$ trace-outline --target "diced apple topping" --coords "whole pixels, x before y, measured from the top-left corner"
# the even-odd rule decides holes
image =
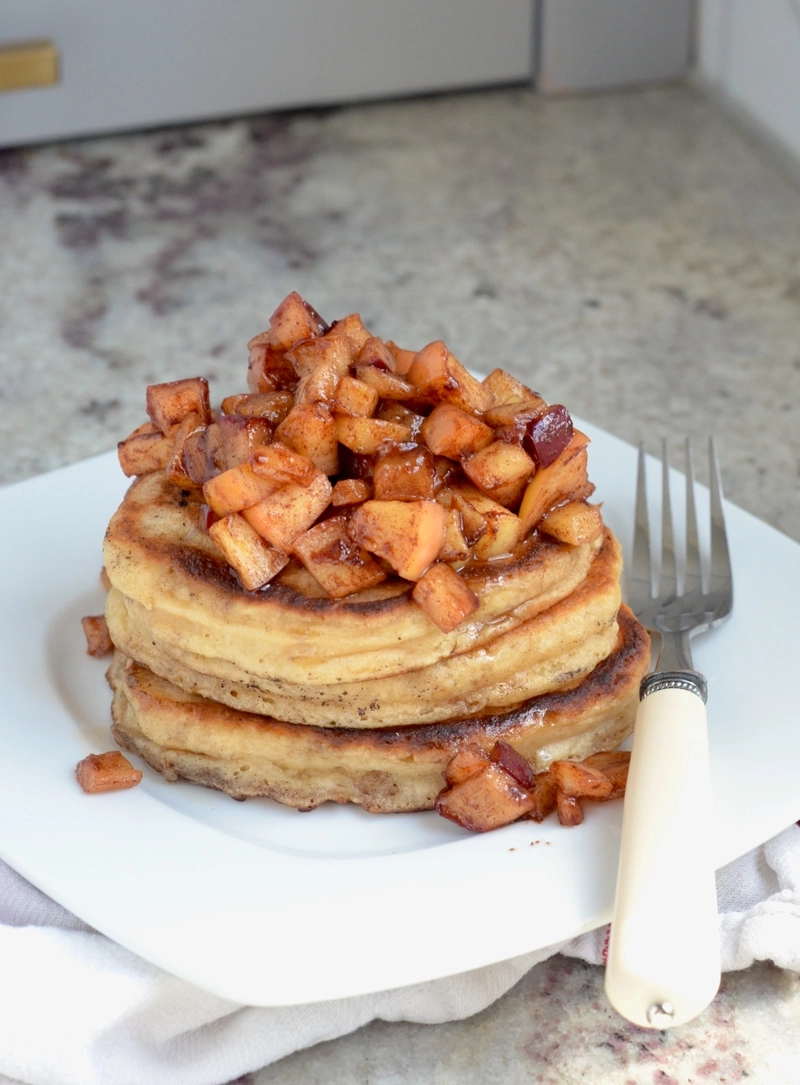
[[[403,500],[432,499],[435,495],[435,467],[433,455],[426,447],[415,445],[409,449],[397,448],[378,457],[374,465],[373,476],[374,495],[377,500]]]
[[[147,413],[154,425],[164,434],[171,434],[186,415],[198,414],[202,423],[211,421],[208,383],[203,377],[196,377],[148,386],[146,396]]]
[[[416,582],[438,556],[443,540],[445,521],[445,509],[435,501],[413,501],[371,500],[363,504],[352,514],[349,527],[351,537],[364,548],[387,561],[401,577]]]
[[[76,765],[76,778],[83,791],[90,794],[107,792],[126,789],[136,786],[143,778],[142,772],[134,767],[119,751],[115,750],[99,754],[89,754]]]
[[[546,408],[546,402],[540,397],[536,396],[530,399],[494,406],[484,413],[484,422],[493,428],[497,437],[509,441],[522,441],[529,424],[540,416]]]
[[[331,506],[347,506],[360,504],[372,498],[373,494],[372,486],[366,480],[357,478],[347,478],[337,481],[333,488],[331,499]]]
[[[203,486],[203,494],[206,502],[217,516],[223,517],[232,512],[237,512],[256,504],[284,484],[256,474],[249,463],[240,464],[209,479]]]
[[[446,789],[437,796],[435,807],[439,814],[471,831],[483,832],[512,823],[531,811],[533,807],[533,799],[528,790],[522,786],[498,764],[491,762],[451,788]]]
[[[523,787],[530,788],[534,778],[534,772],[529,762],[512,746],[503,740],[499,740],[494,745],[491,756],[491,760],[499,765],[512,776]]]
[[[444,539],[439,554],[439,560],[451,563],[464,563],[470,558],[471,550],[464,533],[462,515],[454,505],[446,509],[446,515]]]
[[[158,471],[180,488],[202,490],[203,510],[199,519],[248,590],[257,590],[279,574],[291,554],[301,561],[331,598],[345,598],[393,574],[416,584],[411,596],[439,628],[449,633],[479,605],[461,572],[475,563],[505,561],[536,531],[568,547],[592,543],[603,529],[600,509],[585,502],[593,489],[587,478],[587,437],[575,431],[565,406],[551,406],[527,385],[498,368],[481,381],[471,375],[440,339],[415,352],[372,335],[356,312],[328,325],[300,295],[292,293],[275,309],[267,329],[249,341],[248,391],[223,398],[220,412],[210,411],[207,381],[201,377],[149,386],[145,400],[150,420],[118,445],[121,467],[129,477]]]
[[[331,483],[325,474],[320,473],[307,485],[292,483],[283,486],[257,503],[242,510],[242,515],[255,531],[284,554],[291,553],[295,540],[312,526],[320,515],[329,506],[332,489]]]
[[[295,386],[297,379],[292,363],[287,359],[285,350],[279,346],[278,339],[274,332],[268,331],[252,340],[249,345],[247,384],[252,393],[267,393]]]
[[[376,409],[380,398],[377,390],[365,382],[346,374],[341,379],[337,387],[333,405],[333,411],[353,417],[370,417]]]
[[[360,350],[356,359],[356,366],[373,366],[393,372],[396,368],[396,360],[388,346],[379,337],[369,337]]]
[[[408,401],[418,396],[418,391],[406,378],[374,364],[356,366],[355,371],[356,377],[375,389],[381,399],[388,401]]]
[[[572,420],[566,408],[562,405],[555,405],[550,407],[527,425],[523,440],[523,445],[538,468],[547,468],[568,448],[573,436],[573,427]]]
[[[328,330],[326,324],[315,310],[296,292],[291,292],[279,305],[270,318],[270,332],[279,348],[287,350],[299,341],[321,335]],[[259,345],[260,336],[255,338],[247,346]]]
[[[494,406],[499,407],[503,405],[528,401],[539,399],[543,408],[546,404],[538,395],[525,385],[507,372],[499,368],[495,368],[484,379],[482,383],[492,394],[494,398]]]
[[[320,471],[328,475],[335,475],[338,470],[338,453],[337,426],[329,410],[322,403],[298,403],[289,413],[275,431],[275,439],[284,443],[299,453],[308,456]]]
[[[191,452],[195,452],[198,447],[197,442],[201,439],[206,427],[199,414],[192,413],[185,416],[173,431],[172,440],[173,445],[171,454],[165,465],[164,470],[166,477],[178,486],[192,485],[195,480],[189,472],[186,460],[187,443]]]
[[[624,796],[630,754],[622,751],[597,753],[581,762],[555,761],[548,770],[535,774],[530,764],[520,752],[506,741],[497,741],[489,754],[474,744],[465,746],[454,755],[444,770],[445,787],[436,799],[436,808],[439,813],[467,829],[480,832],[492,830],[523,818],[542,821],[555,810],[561,825],[578,826],[584,819],[582,800],[605,801]]]
[[[230,396],[223,399],[220,406],[223,414],[250,417],[264,418],[273,425],[279,424],[286,416],[294,404],[294,397],[290,391],[277,391],[275,392],[242,394]]]
[[[493,439],[493,430],[471,414],[451,404],[445,403],[437,405],[421,426],[421,436],[433,453],[456,460],[471,456],[491,443]]]
[[[293,552],[324,589],[330,598],[342,598],[367,588],[373,587],[385,580],[387,574],[368,552],[353,542],[348,533],[346,516],[334,516],[317,524],[298,537],[294,543]]]
[[[412,593],[412,597],[438,628],[446,633],[450,632],[479,607],[478,597],[472,592],[461,577],[445,562],[436,562],[425,571],[416,584]]]
[[[81,620],[87,644],[87,654],[97,658],[101,658],[109,654],[113,650],[113,646],[104,614],[84,617]]]
[[[500,441],[495,441],[474,454],[463,462],[464,472],[474,485],[489,497],[510,509],[517,506],[527,483],[534,471],[535,465],[521,446]]]
[[[240,514],[234,512],[210,525],[207,532],[222,552],[229,565],[235,570],[245,588],[251,591],[258,590],[275,577],[288,563],[288,556],[267,543]]]
[[[424,395],[429,397],[435,402],[448,402],[469,413],[479,414],[493,406],[494,398],[492,392],[468,372],[441,341],[436,341],[423,348],[416,356],[407,373],[408,380]]]
[[[406,441],[410,435],[408,427],[399,423],[372,418],[337,416],[335,420],[335,431],[339,442],[354,452],[370,455],[374,455],[386,443],[400,443]]]
[[[151,473],[164,468],[172,452],[173,442],[167,437],[152,423],[148,422],[139,427],[125,439],[118,444],[118,454],[120,465],[124,474],[129,477]]]
[[[321,472],[309,457],[296,452],[276,440],[272,444],[256,447],[250,456],[250,464],[254,473],[258,476],[276,484],[273,488],[289,483],[297,483],[308,487]]]
[[[456,752],[447,765],[445,771],[445,781],[448,786],[454,786],[471,776],[491,763],[491,758],[476,743],[468,743]]]
[[[603,532],[603,523],[600,508],[595,505],[590,505],[583,501],[568,501],[567,503],[550,510],[540,521],[540,530],[568,545],[579,546],[594,541]]]
[[[558,458],[545,468],[537,469],[527,487],[523,496],[519,512],[525,534],[535,527],[546,513],[555,506],[572,500],[582,500],[591,495],[594,488],[588,481],[587,470],[587,449],[588,439],[579,431],[575,431],[571,442]]]
[[[393,341],[387,340],[385,345],[394,357],[394,371],[403,376],[407,374],[416,356],[416,352],[398,347]]]

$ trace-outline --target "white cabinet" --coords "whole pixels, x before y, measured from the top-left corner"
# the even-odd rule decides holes
[[[55,86],[0,92],[0,146],[61,137],[276,109],[530,80],[533,49],[533,0],[5,0],[0,6],[0,44],[37,39],[51,40],[59,51],[60,81]]]

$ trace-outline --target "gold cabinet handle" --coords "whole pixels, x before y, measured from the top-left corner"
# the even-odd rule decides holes
[[[0,92],[56,84],[59,80],[59,60],[58,51],[53,43],[48,41],[23,42],[0,44]]]

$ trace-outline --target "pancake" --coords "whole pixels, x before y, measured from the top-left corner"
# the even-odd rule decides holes
[[[649,654],[648,636],[620,601],[620,545],[603,523],[587,471],[588,437],[574,428],[570,414],[498,368],[479,381],[438,340],[413,353],[372,336],[355,313],[328,326],[298,294],[290,294],[270,317],[270,328],[249,342],[248,393],[227,397],[212,411],[207,381],[199,376],[147,387],[148,420],[119,445],[121,467],[134,481],[109,524],[104,541],[104,564],[110,584],[105,616],[116,654],[110,670],[115,738],[171,779],[182,777],[240,798],[263,795],[306,810],[328,801],[357,803],[374,813],[430,809],[443,786],[446,763],[469,742],[489,752],[501,737],[540,770],[557,758],[580,758],[617,745],[630,731]]]
[[[478,610],[449,634],[438,629],[411,598],[411,584],[396,580],[340,600],[329,599],[304,569],[292,562],[265,590],[246,592],[200,526],[201,495],[172,485],[159,471],[135,481],[105,534],[104,561],[113,586],[105,609],[112,640],[118,649],[181,688],[242,710],[315,727],[403,727],[507,708],[529,698],[576,685],[612,651],[617,639],[621,550],[610,531],[584,546],[570,547],[537,532],[510,559],[467,565],[460,574],[479,600]]]
[[[261,795],[301,809],[311,809],[327,801],[359,804],[371,813],[430,810],[443,786],[443,770],[452,756],[467,743],[475,743],[488,752],[499,738],[511,744],[540,772],[557,759],[581,759],[598,750],[614,748],[631,732],[638,702],[638,685],[649,664],[649,639],[628,609],[622,606],[612,651],[574,688],[530,698],[504,712],[490,712],[423,725],[412,719],[395,728],[325,728],[287,723],[267,716],[235,710],[183,690],[116,650],[108,675],[113,691],[113,733],[119,745],[138,754],[169,780],[181,778],[225,792],[238,800]]]

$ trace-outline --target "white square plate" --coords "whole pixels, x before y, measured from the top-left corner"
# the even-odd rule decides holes
[[[458,973],[555,943],[607,922],[613,898],[622,804],[587,805],[587,819],[579,829],[526,822],[474,837],[434,814],[377,815],[331,804],[306,815],[257,798],[243,803],[187,783],[169,784],[146,767],[142,785],[130,791],[90,796],[80,792],[73,769],[85,754],[112,748],[104,664],[86,656],[80,617],[103,609],[99,577],[103,531],[127,484],[112,453],[0,490],[0,603],[4,615],[0,715],[0,855],[28,879],[104,934],[178,976],[236,1002],[259,1005],[287,1005],[367,993]],[[726,625],[693,641],[696,666],[709,678],[709,721],[713,782],[719,813],[716,861],[722,865],[772,836],[800,816],[800,730],[795,689],[797,605],[800,595],[800,546],[734,506],[726,507],[736,582],[735,614]],[[578,423],[593,439],[589,463],[607,521],[625,543],[631,533],[636,451],[590,424]]]

